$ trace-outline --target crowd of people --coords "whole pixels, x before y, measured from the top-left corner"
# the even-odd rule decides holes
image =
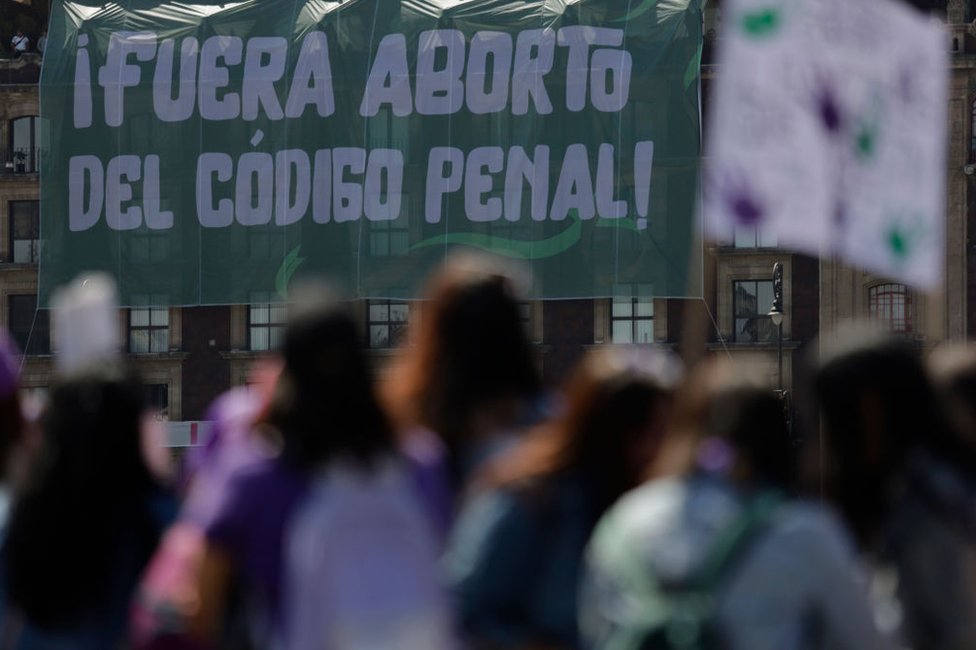
[[[520,317],[517,284],[489,260],[450,260],[431,281],[423,311],[388,370],[374,378],[354,317],[325,287],[310,286],[293,293],[282,348],[255,367],[252,385],[225,394],[212,406],[213,436],[188,459],[189,480],[178,486],[167,480],[138,379],[104,341],[92,355],[72,344],[40,418],[25,418],[19,404],[16,351],[0,346],[0,461],[6,469],[0,495],[0,650],[133,649],[446,650],[835,649],[959,649],[976,647],[976,355],[969,349],[943,349],[929,357],[873,330],[852,329],[822,341],[805,397],[817,424],[805,450],[793,443],[780,397],[719,357],[686,369],[664,350],[606,346],[587,351],[562,387],[544,387]],[[58,332],[79,331],[62,317]]]

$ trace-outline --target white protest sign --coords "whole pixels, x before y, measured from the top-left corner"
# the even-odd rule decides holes
[[[945,33],[939,24],[896,0],[732,0],[723,4],[724,32],[719,51],[720,65],[711,112],[704,195],[704,223],[707,237],[725,241],[736,226],[756,226],[776,235],[779,244],[814,254],[835,254],[848,262],[925,288],[937,287],[942,281],[944,263],[946,104],[948,68]]]

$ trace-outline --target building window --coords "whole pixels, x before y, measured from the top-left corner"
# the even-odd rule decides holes
[[[368,136],[371,148],[378,149],[384,148],[397,150],[403,153],[404,159],[409,160],[410,133],[409,128],[409,118],[394,116],[389,108],[383,108],[367,121]]]
[[[15,173],[35,173],[39,171],[40,145],[41,139],[40,135],[41,121],[37,116],[26,116],[15,119],[10,122],[10,142],[9,159]]]
[[[422,201],[425,196],[421,193],[404,191],[400,197],[400,213],[392,220],[368,221],[370,254],[374,256],[383,257],[399,256],[406,254],[410,245],[410,218],[414,215],[423,215],[423,208]],[[387,196],[382,196],[381,200],[386,202],[391,199]]]
[[[758,225],[747,226],[745,225],[738,225],[734,226],[733,241],[734,248],[771,248],[777,246],[777,239],[775,233],[771,228]]]
[[[380,257],[396,256],[405,254],[409,247],[409,237],[408,218],[398,218],[393,220],[369,222],[370,251],[371,255]],[[408,198],[405,194],[403,198]]]
[[[154,412],[160,419],[168,420],[169,414],[168,384],[162,383],[155,383],[151,384],[144,384],[143,389],[145,394],[146,402],[150,410]]]
[[[277,237],[273,224],[270,226],[260,226],[248,228],[246,232],[247,255],[250,260],[267,260],[280,258],[282,254],[282,242],[280,231],[277,231]]]
[[[879,285],[869,288],[868,294],[869,302],[869,314],[870,318],[892,332],[905,334],[912,333],[912,298],[911,293],[905,285],[893,283]]]
[[[733,341],[742,343],[775,342],[777,337],[777,330],[768,315],[773,303],[773,284],[771,280],[733,281],[733,302],[734,324]]]
[[[388,300],[367,300],[368,322],[368,339],[369,347],[375,349],[391,348],[398,344],[406,325],[408,318],[409,307],[408,302]]]
[[[50,353],[50,344],[49,311],[37,309],[37,297],[33,294],[28,295],[9,295],[8,300],[8,325],[12,337],[20,349],[27,355],[44,355]]]
[[[618,286],[616,292],[623,297],[613,297],[611,307],[611,342],[616,343],[653,343],[653,304],[650,285],[639,284]]]
[[[36,264],[39,256],[39,202],[34,200],[26,201],[11,201],[10,205],[11,259],[13,263],[26,264]]]
[[[286,307],[283,303],[264,303],[250,304],[248,311],[248,346],[251,351],[266,351],[278,349],[282,345],[286,318]]]
[[[135,354],[164,353],[169,351],[169,311],[167,307],[150,307],[132,307],[129,312],[129,352]]]
[[[166,231],[136,231],[124,240],[127,252],[133,262],[144,263],[162,262],[171,259],[170,248],[170,234]]]

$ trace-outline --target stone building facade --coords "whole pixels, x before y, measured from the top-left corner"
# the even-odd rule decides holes
[[[940,295],[923,295],[905,286],[829,260],[819,260],[780,249],[768,234],[756,230],[735,232],[727,245],[703,249],[702,299],[652,299],[638,287],[638,296],[630,299],[578,300],[525,304],[523,315],[546,380],[557,383],[587,347],[610,342],[653,344],[679,349],[691,358],[703,353],[722,354],[761,373],[771,387],[791,388],[794,374],[818,334],[851,317],[872,318],[927,348],[944,341],[962,341],[976,332],[976,259],[969,233],[976,227],[976,196],[968,191],[976,181],[976,30],[965,2],[953,1],[936,8],[949,24],[951,60],[949,116],[946,288]],[[172,422],[201,420],[210,401],[229,386],[246,384],[249,365],[275,343],[282,330],[283,310],[270,305],[240,305],[216,307],[125,309],[119,313],[119,343],[142,373],[151,399]],[[38,91],[40,60],[35,54],[0,62],[0,323],[10,329],[26,353],[23,374],[25,390],[41,395],[51,380],[51,334],[47,312],[36,310],[38,234],[39,165],[44,152],[40,149]],[[407,320],[415,320],[423,305],[383,301],[356,303],[363,330],[379,366],[387,359]],[[779,370],[778,333],[767,316],[772,300],[772,267],[778,261],[784,266],[784,318],[782,326],[782,378]],[[709,59],[716,34],[720,34],[720,4],[710,3],[706,16],[706,41],[702,89],[704,102],[717,71]]]

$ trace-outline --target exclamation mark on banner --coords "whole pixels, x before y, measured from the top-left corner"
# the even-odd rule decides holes
[[[647,215],[648,217],[654,146],[654,141],[641,141],[636,144],[634,162],[634,188],[636,208],[639,217],[636,224],[639,231],[645,230],[648,224]]]
[[[88,51],[84,48],[88,45],[89,37],[85,34],[79,34],[77,38],[78,50],[75,63],[74,88],[74,107],[73,115],[75,128],[84,128],[92,125],[92,108],[90,63]]]

